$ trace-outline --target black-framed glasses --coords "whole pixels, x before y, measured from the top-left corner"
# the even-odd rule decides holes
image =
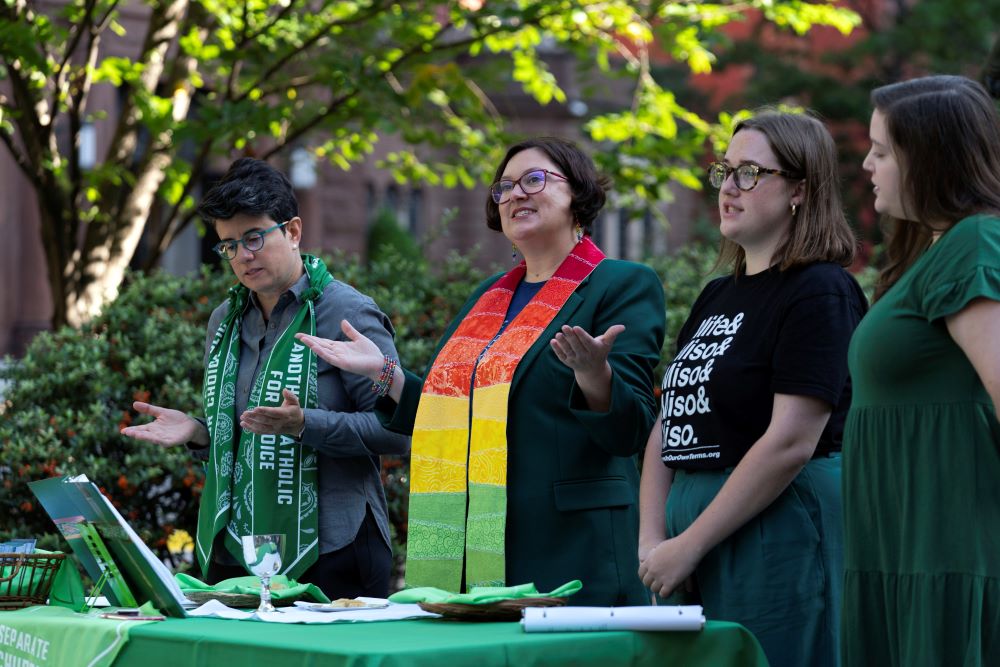
[[[258,252],[263,248],[264,242],[264,237],[271,232],[282,227],[290,222],[290,220],[275,225],[264,230],[256,230],[248,232],[241,237],[243,238],[236,240],[223,240],[213,246],[213,250],[222,258],[227,260],[231,260],[235,258],[237,254],[239,245],[243,245],[248,250],[252,252]]]
[[[490,192],[493,200],[497,205],[508,201],[515,185],[519,185],[525,194],[535,194],[541,192],[544,188],[549,175],[565,181],[569,180],[564,175],[544,169],[539,169],[526,172],[517,179],[502,179],[491,185]]]
[[[714,162],[709,165],[708,170],[709,181],[714,188],[720,189],[730,173],[734,173],[734,182],[737,188],[743,191],[750,191],[757,185],[761,174],[774,174],[789,178],[799,178],[790,172],[779,169],[768,168],[752,163],[745,163],[732,167],[720,162]]]

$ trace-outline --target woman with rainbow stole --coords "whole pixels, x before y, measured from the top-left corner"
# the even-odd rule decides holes
[[[459,592],[474,587],[533,583],[544,592],[576,578],[584,584],[573,603],[600,605],[644,604],[649,600],[636,573],[638,475],[635,459],[655,418],[653,376],[664,334],[665,309],[661,282],[649,267],[606,258],[589,237],[593,222],[605,202],[608,183],[578,146],[558,138],[534,138],[511,147],[498,168],[486,202],[487,226],[505,235],[524,259],[505,274],[491,277],[476,289],[441,339],[426,379],[404,370],[345,322],[343,342],[302,335],[298,337],[330,364],[373,379],[373,389],[383,395],[375,407],[388,430],[413,434],[406,578],[407,587],[428,586]]]

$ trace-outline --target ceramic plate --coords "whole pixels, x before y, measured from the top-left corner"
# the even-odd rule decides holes
[[[302,601],[295,601],[294,605],[299,608],[311,611],[329,612],[358,611],[385,608],[389,606],[389,602],[381,602],[377,603],[369,602],[364,602],[362,606],[333,606],[333,603],[325,603]]]

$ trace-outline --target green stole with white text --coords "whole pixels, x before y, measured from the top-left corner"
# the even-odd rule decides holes
[[[254,534],[279,533],[286,535],[281,573],[296,578],[318,558],[318,474],[316,453],[288,435],[262,435],[236,428],[235,399],[239,363],[241,322],[251,294],[243,284],[230,288],[228,313],[217,330],[211,343],[203,386],[204,407],[211,442],[197,530],[196,553],[203,575],[207,572],[216,535],[225,528],[224,542],[228,551],[243,565],[241,537]],[[317,407],[317,363],[315,354],[294,337],[297,333],[317,334],[314,301],[333,279],[321,259],[302,254],[309,285],[299,296],[301,305],[291,324],[281,333],[254,380],[247,407],[282,405],[284,388],[296,394],[303,409]]]

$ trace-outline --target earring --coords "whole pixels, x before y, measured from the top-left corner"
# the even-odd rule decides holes
[[[798,205],[792,202],[791,207],[791,213],[793,218],[795,218],[797,211]]]
[[[512,264],[516,264],[517,262],[517,248],[516,246],[513,242],[511,245],[512,250],[511,252]]]
[[[582,241],[584,234],[583,230],[581,225],[577,222],[574,228],[574,232],[576,243],[578,243]]]

